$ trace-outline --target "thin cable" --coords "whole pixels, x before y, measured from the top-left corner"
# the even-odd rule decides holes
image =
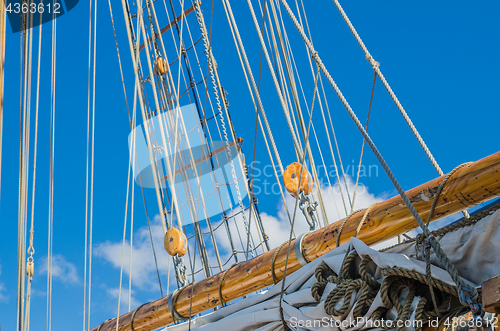
[[[292,230],[290,233],[287,248],[287,254],[285,262],[284,272],[282,280],[282,284],[281,288],[279,306],[279,310],[282,323],[285,330],[290,330],[287,324],[284,320],[283,310],[282,305],[283,297],[285,290],[285,284],[290,251],[292,238]],[[320,75],[319,69],[320,70],[319,66],[318,66],[315,78],[315,83],[312,101],[311,108],[311,112],[308,125],[307,132],[305,139],[305,144],[301,160],[300,159],[301,166],[299,174],[302,174],[306,154],[305,152],[309,145],[309,135],[312,122],[312,117],[314,108],[314,104],[317,88],[318,78]],[[299,198],[299,194],[296,194],[295,203],[292,221],[292,229],[295,222],[296,215]],[[299,176],[298,188],[301,188],[302,175]],[[299,244],[296,241],[295,244]]]
[[[5,39],[6,13],[6,9],[5,2],[6,1],[2,0],[0,6],[1,6],[0,11],[0,188],[1,186],[1,181],[2,159],[2,151],[3,129],[3,108],[4,86],[4,79],[5,57]],[[1,200],[1,191],[0,193],[0,202]]]
[[[430,232],[397,180],[375,145],[355,114],[333,79],[324,64],[295,17],[286,0],[280,0],[305,43],[313,55],[316,62],[339,98],[344,107],[363,136],[387,174],[393,184],[426,236],[428,236],[430,244],[434,250],[437,257],[450,275],[457,286],[460,297],[461,304],[472,303],[477,299],[477,290],[465,283],[458,273],[454,266],[442,249],[434,237],[429,236]],[[466,291],[471,296],[465,296]]]
[[[35,252],[33,241],[34,241],[34,216],[35,194],[36,172],[38,126],[39,104],[40,79],[41,57],[42,26],[40,24],[39,29],[38,61],[37,83],[36,104],[35,133],[34,148],[34,159],[32,183],[32,198],[31,215],[30,238],[28,250],[27,249],[28,256],[27,263],[34,263],[33,256]],[[29,331],[31,294],[32,271],[28,279],[28,285],[26,301],[26,305],[24,321],[24,331]]]
[[[53,242],[53,210],[54,188],[54,174],[55,142],[55,97],[56,89],[55,91],[56,83],[56,43],[57,21],[53,13],[52,28],[52,53],[51,76],[51,124],[50,129],[51,135],[50,142],[51,146],[50,155],[50,168],[49,201],[48,240],[47,276],[47,313],[46,330],[51,331],[52,294],[52,281],[53,275],[52,268],[53,260],[52,256]]]
[[[88,247],[88,221],[89,199],[89,157],[90,135],[90,109],[91,83],[91,54],[92,46],[91,42],[92,38],[92,0],[89,0],[89,32],[88,41],[89,39],[88,48],[88,87],[87,110],[87,137],[86,144],[87,142],[86,151],[86,188],[85,211],[85,229],[84,268],[84,279],[83,283],[84,287],[83,306],[83,326],[82,330],[86,330],[86,319],[87,315],[86,311],[87,293],[87,269]]]
[[[353,195],[351,207],[351,214],[353,213],[356,194],[360,176],[360,170],[361,168],[364,151],[365,143],[366,141],[364,137],[363,139],[362,147],[361,149],[359,163]],[[371,94],[369,106],[366,123],[365,128],[367,131],[369,122],[373,99],[376,82],[377,76],[377,74],[375,70]]]
[[[95,135],[95,105],[96,67],[96,32],[97,0],[95,0],[94,4],[93,49],[93,57],[92,92],[92,118],[91,157],[90,180],[90,201],[89,224],[89,244],[88,255],[89,253],[88,262],[88,291],[87,314],[87,327],[90,331],[91,306],[92,264],[93,226],[93,198],[94,176],[94,167]]]
[[[26,15],[21,15],[21,21],[22,27],[20,35],[21,60],[20,63],[20,136],[19,157],[19,184],[18,207],[18,263],[17,282],[18,286],[17,297],[17,330],[21,331],[23,328],[24,302],[25,280],[25,254],[26,232],[25,207],[26,195],[25,191],[26,187],[26,131],[26,109],[24,101],[26,93],[26,87],[25,89],[27,70],[27,42],[28,38],[26,35],[28,29],[26,29]]]
[[[431,152],[418,131],[409,117],[395,94],[379,68],[379,64],[371,55],[343,9],[338,0],[333,0],[341,15],[363,51],[367,60],[373,68],[393,100],[404,119],[417,140],[440,177],[444,174]],[[466,209],[463,212],[464,217],[469,218],[470,216]]]

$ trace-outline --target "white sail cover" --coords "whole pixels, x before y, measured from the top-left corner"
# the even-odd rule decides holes
[[[184,224],[202,220],[229,210],[238,204],[236,186],[238,184],[242,200],[247,196],[242,168],[238,158],[234,142],[229,143],[222,141],[215,141],[207,142],[195,104],[190,104],[151,118],[147,121],[133,129],[128,138],[130,151],[132,151],[132,138],[135,134],[135,153],[131,152],[134,179],[136,183],[146,188],[155,188],[154,179],[144,131],[147,127],[150,133],[156,165],[162,187],[167,188],[171,199],[172,193],[177,195]],[[164,124],[163,136],[166,141],[163,145],[162,132],[160,123]],[[171,166],[172,173],[168,173],[167,158]],[[231,169],[231,161],[234,166],[236,182]],[[173,175],[174,179],[169,178]]]
[[[369,256],[376,265],[374,275],[378,283],[383,280],[380,269],[397,266],[425,274],[425,263],[413,258],[416,252],[413,244],[404,244],[383,253],[372,249],[356,238],[351,238],[350,242],[328,253],[287,277],[282,305],[285,319],[293,330],[360,330],[368,328],[366,323],[350,328],[334,322],[339,318],[326,315],[324,308],[324,301],[336,284],[328,283],[320,302],[316,302],[311,294],[311,287],[316,281],[314,273],[319,264],[326,263],[334,272],[339,272],[347,249],[355,249],[361,258]],[[482,282],[500,273],[498,254],[500,250],[500,210],[485,217],[474,225],[458,229],[445,235],[439,240],[441,245],[457,268],[461,276],[479,287]],[[281,282],[266,292],[243,299],[217,311],[197,318],[188,323],[184,323],[169,327],[165,330],[177,331],[189,329],[199,331],[212,331],[229,330],[236,331],[257,330],[261,331],[282,330],[279,309]],[[433,265],[432,276],[450,285],[455,285],[446,270]],[[372,313],[383,304],[379,292],[373,303],[362,320],[369,321]],[[355,302],[351,302],[348,311],[343,319],[352,317]]]

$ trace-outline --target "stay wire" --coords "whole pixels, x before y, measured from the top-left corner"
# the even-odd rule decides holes
[[[123,88],[125,101],[128,115],[129,123],[132,131],[136,125],[132,125],[129,106],[126,91],[125,84],[123,76],[123,72],[118,44],[116,34],[111,4],[111,0],[108,0],[110,15],[115,41],[115,43],[122,81]],[[138,176],[140,183],[141,191],[143,200],[150,238],[153,253],[158,281],[161,295],[163,298],[163,292],[159,272],[156,254],[153,240],[152,236],[151,225],[149,219],[144,192],[144,189],[142,185],[142,180],[140,172]],[[134,110],[136,105],[136,96],[137,91],[134,91]],[[136,155],[135,159],[137,168],[138,166],[138,160]],[[137,87],[134,88],[137,89]]]
[[[379,151],[362,125],[338,87],[323,63],[321,59],[298,22],[293,12],[290,8],[286,0],[280,0],[305,43],[312,53],[316,62],[339,98],[344,107],[361,133],[364,137],[381,165],[382,166],[404,202],[422,229],[423,233],[428,237],[431,245],[434,250],[437,257],[450,275],[457,286],[460,296],[460,300],[462,304],[474,303],[477,298],[478,294],[477,290],[465,283],[458,273],[456,269],[444,252],[439,244],[434,237],[429,236],[430,232],[392,172]],[[466,291],[471,296],[465,296]]]
[[[315,79],[314,91],[312,100],[310,116],[307,131],[305,138],[305,143],[304,148],[300,162],[301,165],[299,173],[299,179],[297,188],[300,189],[303,176],[302,177],[302,172],[304,169],[304,165],[306,154],[306,149],[309,145],[309,135],[311,126],[314,107],[314,103],[317,89],[318,78],[320,74],[320,69],[318,65],[316,74]],[[285,263],[284,271],[281,288],[279,304],[279,310],[280,316],[283,326],[285,330],[290,330],[290,329],[284,319],[284,317],[282,305],[283,297],[285,290],[285,285],[286,277],[291,245],[292,239],[292,230],[290,233],[287,248],[287,253]],[[297,192],[295,199],[295,203],[292,221],[292,229],[295,222],[298,203],[299,201],[299,192]],[[296,240],[295,244],[299,244]]]
[[[354,210],[355,199],[360,176],[360,171],[362,163],[363,156],[365,144],[366,141],[364,137],[361,150],[357,173],[354,189],[351,207],[351,211],[350,214],[352,214]],[[368,127],[370,116],[373,100],[376,83],[377,79],[377,74],[375,70],[374,72],[374,76],[371,94],[369,106],[366,123],[365,128],[365,130],[368,130]]]
[[[386,89],[412,132],[431,163],[435,169],[439,176],[443,176],[443,172],[433,155],[404,109],[399,100],[395,94],[379,68],[379,64],[372,56],[359,35],[345,12],[341,6],[338,0],[333,0],[334,3],[362,50],[367,60],[375,71],[377,75]],[[462,211],[465,218],[469,218],[470,216],[466,210]]]

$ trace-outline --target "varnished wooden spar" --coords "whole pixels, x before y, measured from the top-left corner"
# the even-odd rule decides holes
[[[500,195],[500,151],[458,170],[449,179],[442,192],[432,219],[434,221],[467,208],[474,206]],[[400,197],[396,196],[373,206],[357,237],[369,245],[380,242],[418,227],[417,223]],[[223,301],[230,301],[268,286],[272,285],[271,263],[275,249],[246,262],[240,264],[229,270],[225,276],[222,286]],[[194,315],[219,305],[218,287],[222,272],[187,287],[180,292],[174,307],[181,316]],[[139,307],[135,314],[133,325],[134,331],[148,331],[157,329],[172,323],[172,315],[168,308],[168,296]],[[303,247],[305,258],[311,261],[334,249],[339,226],[343,220],[341,220],[307,235],[303,240]],[[442,176],[406,192],[421,218],[426,220],[436,191],[444,176]],[[340,238],[340,244],[346,243],[353,236],[365,210],[354,214],[345,225]],[[276,275],[280,280],[283,275],[287,250],[285,246],[277,255],[275,266]],[[295,240],[291,246],[287,273],[292,273],[301,267],[294,253]],[[132,312],[120,317],[118,330],[123,331],[130,330]],[[101,325],[100,331],[116,330],[116,318]],[[91,331],[98,331],[98,326]]]

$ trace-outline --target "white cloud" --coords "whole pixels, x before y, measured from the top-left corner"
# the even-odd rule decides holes
[[[79,279],[77,273],[77,268],[72,262],[66,261],[65,256],[58,254],[52,256],[52,273],[53,277],[65,283],[74,284],[78,283]],[[40,259],[40,274],[47,274],[47,256],[45,256]]]
[[[278,204],[276,212],[276,216],[261,211],[260,214],[265,231],[269,238],[270,249],[277,247],[288,240],[290,235],[290,221],[293,217],[296,199],[289,194],[285,192],[285,199],[289,215],[281,198]],[[329,223],[335,222],[345,217],[346,215],[343,205],[341,192],[338,183],[333,186],[321,186],[321,191],[325,208]],[[356,197],[354,205],[354,210],[368,207],[371,203],[384,200],[385,196],[376,196],[368,191],[368,187],[359,184],[357,191]],[[238,229],[243,232],[244,227],[243,218],[239,215],[229,222],[231,233],[238,239],[233,241],[238,251],[243,251],[241,242],[236,235]],[[295,232],[297,236],[309,230],[309,226],[300,208],[297,206],[295,222],[294,223]],[[224,251],[231,251],[231,246],[229,241],[225,232],[217,231],[215,234],[217,241],[223,247]],[[257,228],[254,221],[252,219],[251,230],[252,236],[256,245],[260,244]],[[350,177],[346,175],[346,180],[348,189],[352,198],[354,190],[354,183]],[[347,211],[350,211],[346,194],[345,185],[342,189],[344,193]],[[316,215],[322,215],[320,208],[318,205]],[[242,237],[243,241],[243,246],[246,246],[246,238]],[[315,189],[313,189],[313,195],[312,200],[315,201]],[[322,216],[320,216],[321,222],[322,227]],[[238,256],[243,258],[242,253]]]
[[[5,302],[9,299],[8,298],[3,292],[7,291],[6,290],[4,285],[1,281],[0,283],[0,302]],[[0,264],[0,274],[1,276],[2,267]]]
[[[154,258],[152,253],[151,242],[148,227],[144,226],[134,231],[131,274],[133,281],[133,286],[143,291],[158,291],[158,283]],[[288,240],[290,232],[290,225],[284,204],[281,200],[277,205],[275,210],[261,213],[262,222],[270,241],[270,247],[273,248]],[[167,292],[165,279],[170,266],[170,290],[176,289],[176,281],[171,258],[165,251],[163,247],[163,231],[160,221],[159,214],[151,222],[151,230],[156,251],[158,270],[160,274],[164,292]],[[344,217],[345,213],[338,184],[332,187],[322,186],[321,189],[330,224]],[[96,245],[94,251],[96,255],[112,265],[115,269],[120,269],[122,262],[122,241],[114,242],[107,241]],[[242,216],[238,215],[228,221],[236,251],[242,251],[246,249],[246,239]],[[215,232],[215,236],[219,251],[221,263],[225,263],[231,255],[232,249],[224,226],[220,226]],[[369,206],[373,202],[383,200],[385,196],[376,196],[368,191],[367,187],[359,185],[355,205],[355,209]],[[297,235],[310,229],[300,209],[297,208],[295,227]],[[124,284],[129,283],[124,279],[129,276],[130,250],[129,241],[126,240],[123,254]],[[218,262],[209,235],[204,237],[209,250],[209,259],[211,266],[217,266]],[[296,199],[286,193],[286,202],[292,218]],[[260,243],[259,237],[255,222],[252,216],[251,233],[256,245]],[[352,197],[354,184],[350,177],[346,177],[347,185]],[[201,268],[200,258],[197,253],[194,270],[199,271]],[[193,254],[195,243],[193,237],[189,242],[190,253]],[[199,280],[204,278],[203,272],[197,272],[194,280]],[[117,289],[108,290],[110,296],[117,298]],[[190,274],[189,258],[185,257],[185,263]],[[245,260],[244,254],[238,254],[239,261]],[[232,259],[224,267],[225,269],[234,263]],[[220,223],[214,223],[211,227],[216,228]],[[213,268],[213,273],[218,272],[219,268]],[[258,255],[263,251],[259,248]],[[204,227],[203,232],[208,231]],[[241,241],[239,235],[237,229],[241,235]]]
[[[120,293],[120,289],[118,288],[113,288],[107,289],[107,293],[112,297],[116,299],[120,296],[120,314],[122,314],[129,311],[128,306],[129,308],[129,292],[128,288],[123,288],[122,286],[121,292],[121,296]],[[130,306],[131,310],[132,310],[140,305],[141,303],[133,297],[134,291],[133,289],[131,292],[130,302]]]
[[[141,227],[135,231],[133,240],[132,259],[132,273],[133,285],[145,290],[151,290],[158,287],[157,283],[155,263],[152,250],[148,227]],[[94,250],[94,254],[99,257],[112,264],[113,267],[120,269],[122,262],[122,242],[113,242],[107,241],[103,243],[97,244]],[[158,268],[162,273],[168,272],[168,256],[163,249],[163,232],[158,215],[151,223],[151,230],[156,251]],[[130,257],[130,241],[126,239],[123,255],[123,271],[125,276],[129,277]]]

